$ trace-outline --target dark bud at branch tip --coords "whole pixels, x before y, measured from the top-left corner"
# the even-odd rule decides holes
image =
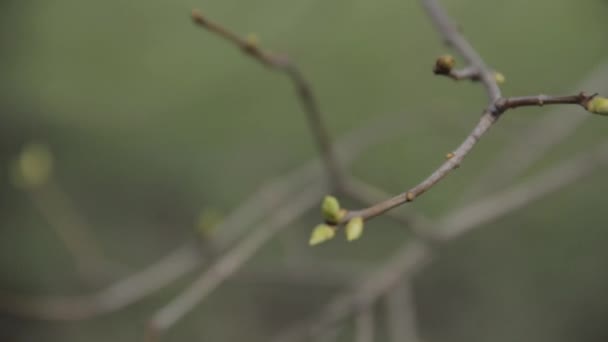
[[[206,20],[203,14],[200,10],[196,9],[193,9],[192,12],[192,18],[195,23],[202,25],[206,25]]]
[[[449,55],[444,55],[437,58],[433,71],[435,74],[439,74],[443,75],[448,74],[451,72],[455,65],[455,60],[453,56]]]

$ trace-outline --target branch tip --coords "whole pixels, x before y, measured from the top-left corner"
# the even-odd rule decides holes
[[[606,116],[608,116],[608,98],[600,97],[597,94],[587,100],[583,105],[587,111],[591,113]]]
[[[203,26],[207,26],[207,21],[202,11],[198,9],[193,9],[192,12],[191,16],[193,21],[198,24]]]

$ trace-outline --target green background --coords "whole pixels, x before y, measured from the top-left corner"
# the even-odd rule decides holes
[[[55,155],[55,179],[70,196],[81,214],[92,226],[100,247],[126,268],[137,271],[192,237],[200,211],[208,207],[228,212],[262,184],[301,165],[315,156],[314,146],[290,84],[282,75],[266,70],[225,42],[192,25],[189,16],[193,6],[243,35],[254,31],[268,49],[289,53],[312,82],[333,137],[344,134],[374,118],[394,114],[405,116],[402,134],[374,147],[360,157],[348,171],[393,194],[418,181],[436,167],[445,153],[457,146],[475,123],[486,100],[481,86],[434,77],[430,70],[436,56],[447,52],[417,1],[224,0],[190,1],[5,0],[0,6],[1,59],[0,70],[0,271],[2,290],[25,294],[70,294],[87,292],[66,249],[24,193],[9,184],[8,165],[26,142],[41,141],[49,145]],[[607,220],[604,213],[607,185],[602,170],[550,197],[514,213],[449,245],[429,268],[416,277],[416,299],[422,336],[427,341],[606,341],[605,317],[608,313]],[[505,95],[568,93],[608,57],[606,13],[608,2],[596,0],[480,1],[444,1],[447,9],[488,63],[506,75]],[[339,288],[315,287],[304,284],[230,281],[167,334],[165,340],[262,341],[296,319],[313,313]],[[146,320],[188,283],[187,279],[121,312],[84,322],[57,323],[22,320],[6,315],[0,316],[0,338],[10,341],[141,341]],[[453,176],[412,205],[413,209],[434,218],[465,204],[461,197],[509,142],[519,139],[526,128],[551,108],[530,108],[507,113]],[[302,241],[302,250],[321,266],[326,259],[369,263],[376,267],[406,238],[401,228],[385,220],[372,221],[362,241],[356,244],[333,242],[311,251],[305,246],[308,233],[319,217],[315,213],[289,228]],[[551,166],[557,160],[571,158],[603,141],[608,124],[605,118],[592,117],[523,177]],[[265,247],[258,262],[274,265],[286,256],[278,240]],[[608,93],[608,72],[600,89],[584,89]],[[572,115],[588,115],[579,108],[570,107]]]

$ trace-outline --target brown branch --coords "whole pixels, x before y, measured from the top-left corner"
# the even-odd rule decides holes
[[[586,104],[598,94],[588,95],[584,93],[577,94],[579,95],[561,96],[538,95],[536,96],[527,96],[504,98],[500,99],[495,103],[496,111],[501,112],[501,113],[509,109],[513,109],[521,107],[532,106],[557,105],[570,104],[577,104],[586,109]]]
[[[258,46],[257,42],[241,38],[236,34],[219,24],[212,21],[205,17],[201,11],[195,9],[192,13],[193,21],[199,26],[227,40],[238,47],[246,54],[269,68],[285,73],[289,78],[293,84],[302,107],[305,111],[308,122],[318,149],[330,180],[330,185],[336,190],[341,190],[342,171],[332,145],[328,131],[322,117],[321,110],[310,85],[298,67],[286,55],[279,55],[265,51]]]
[[[493,72],[489,70],[483,60],[451,21],[436,0],[422,0],[422,3],[438,30],[444,37],[447,43],[458,51],[478,74],[480,80],[486,88],[490,102],[478,123],[461,144],[454,151],[447,154],[447,160],[420,183],[404,192],[366,208],[349,212],[338,222],[338,226],[356,217],[360,217],[366,220],[373,218],[407,202],[411,202],[431,188],[455,169],[459,167],[462,161],[480,139],[506,110],[527,106],[541,106],[547,104],[577,104],[583,107],[597,94],[587,95],[583,93],[572,96],[551,96],[545,95],[503,98],[496,82]],[[438,60],[435,68],[435,72],[441,69],[449,71],[453,62],[448,55],[446,60]]]
[[[485,62],[472,46],[460,32],[457,26],[454,24],[440,5],[437,0],[420,0],[423,6],[439,33],[443,38],[446,44],[456,50],[476,72],[480,80],[484,86],[491,104],[501,98],[501,91],[496,82],[494,72],[488,68]]]
[[[534,202],[579,180],[595,171],[598,165],[605,166],[608,162],[608,143],[605,143],[582,156],[561,163],[556,167],[544,172],[513,188],[481,200],[445,216],[433,229],[436,240],[447,242],[457,238],[483,225],[496,220],[514,211],[527,206]],[[393,287],[404,277],[410,276],[429,262],[433,255],[431,247],[422,241],[415,239],[406,242],[384,266],[367,276],[354,290],[342,293],[331,299],[325,307],[311,319],[299,322],[281,332],[272,341],[277,342],[298,341],[310,336],[315,336],[357,312],[363,303],[371,304]]]
[[[550,150],[569,137],[591,116],[587,115],[573,115],[568,107],[560,107],[543,115],[542,118],[531,124],[526,126],[524,131],[516,133],[519,138],[510,140],[502,151],[497,153],[493,161],[475,180],[474,184],[467,188],[465,192],[455,203],[466,203],[478,196],[484,191],[488,193],[497,190],[501,187],[506,185],[540,159]],[[592,70],[584,80],[574,87],[574,89],[595,89],[602,92],[608,92],[608,85],[604,82],[608,75],[608,63],[603,63]],[[511,161],[516,157],[517,163]]]
[[[479,140],[489,129],[496,121],[499,117],[487,109],[482,116],[479,122],[472,131],[458,148],[449,154],[449,158],[437,169],[429,176],[419,184],[408,190],[393,197],[364,209],[351,211],[342,219],[340,223],[344,223],[355,217],[361,217],[366,220],[373,218],[407,202],[411,202],[428,190],[449,174],[453,170],[457,168],[465,157]]]
[[[346,196],[358,202],[362,205],[372,205],[381,201],[389,196],[386,192],[363,181],[355,177],[350,177],[345,184],[344,192]],[[430,219],[421,213],[410,211],[405,212],[393,211],[386,212],[387,217],[409,229],[411,233],[418,238],[425,241],[432,242],[433,237],[428,234],[430,223]]]

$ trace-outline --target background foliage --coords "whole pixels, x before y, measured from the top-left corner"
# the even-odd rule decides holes
[[[0,6],[2,49],[0,89],[0,272],[3,290],[29,294],[65,294],[85,292],[69,254],[23,193],[10,185],[7,164],[27,141],[43,141],[54,150],[57,178],[92,227],[101,247],[126,269],[140,269],[192,236],[200,211],[211,206],[227,212],[263,183],[298,166],[315,155],[304,118],[285,78],[260,67],[220,40],[194,27],[188,18],[192,7],[200,7],[211,17],[243,33],[256,32],[265,47],[289,53],[311,79],[335,137],[375,118],[396,112],[408,117],[401,136],[373,148],[352,166],[353,173],[393,193],[425,176],[474,124],[485,101],[481,88],[433,77],[430,71],[434,58],[445,50],[416,1],[223,0],[187,1],[5,0]],[[415,282],[422,334],[429,341],[605,341],[608,335],[604,322],[608,313],[606,252],[604,246],[608,238],[604,199],[608,186],[602,172],[450,245]],[[443,2],[487,61],[506,75],[505,94],[567,93],[607,58],[605,0],[478,1],[464,0]],[[298,284],[231,281],[165,337],[171,341],[186,339],[229,341],[245,337],[260,341],[303,314],[313,312],[337,288],[315,288]],[[145,320],[183,286],[184,282],[120,313],[85,322],[63,323],[33,322],[0,315],[0,338],[17,341],[130,341],[141,338]],[[501,148],[549,109],[531,108],[508,113],[455,175],[414,204],[414,209],[434,217],[463,204],[457,200]],[[309,252],[317,258],[378,263],[406,237],[402,229],[380,219],[369,224],[364,240],[355,244],[331,243]],[[526,176],[598,144],[605,137],[606,121],[594,116]],[[276,240],[264,249],[256,263],[280,264],[285,251]],[[318,215],[291,227],[300,235],[303,246]],[[586,89],[608,92],[608,76],[602,89]],[[571,115],[587,115],[574,107]]]

